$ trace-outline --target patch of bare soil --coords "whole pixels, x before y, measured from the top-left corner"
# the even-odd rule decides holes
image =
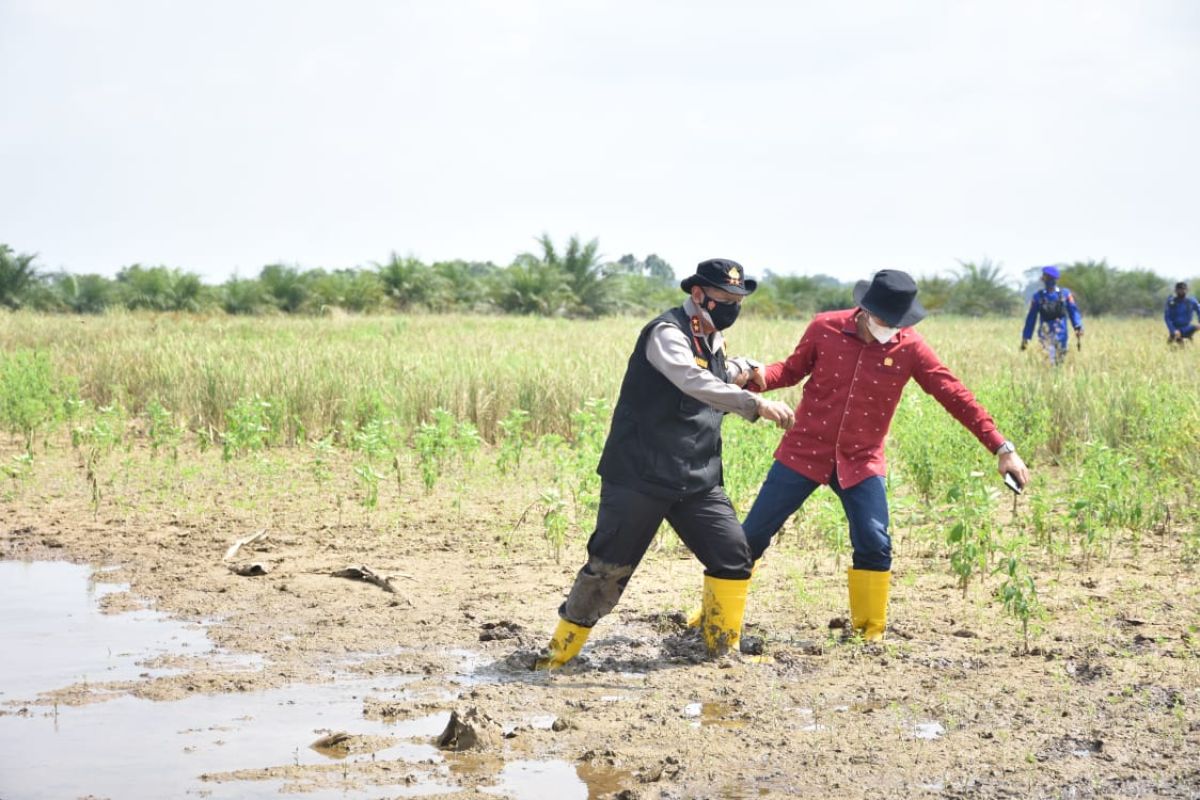
[[[710,660],[678,612],[698,600],[702,567],[669,540],[649,554],[614,614],[599,623],[579,660],[550,675],[528,669],[554,627],[556,610],[584,557],[583,537],[570,541],[560,565],[534,528],[512,526],[536,496],[536,486],[503,480],[485,463],[426,494],[417,478],[383,490],[376,510],[359,505],[348,461],[334,470],[350,478],[316,481],[300,450],[223,465],[213,453],[176,465],[135,449],[110,479],[96,511],[74,452],[52,450],[38,455],[35,475],[0,506],[0,555],[9,559],[68,559],[116,569],[108,578],[130,584],[129,594],[104,601],[112,613],[145,606],[205,623],[220,653],[255,654],[257,667],[238,669],[205,658],[181,660],[179,673],[119,684],[66,688],[39,702],[83,703],[122,693],[165,702],[199,693],[235,693],[330,679],[335,672],[412,678],[398,698],[364,697],[365,718],[408,721],[443,712],[454,716],[438,741],[446,755],[425,764],[385,758],[348,764],[274,764],[204,776],[214,782],[281,779],[286,791],[413,785],[441,786],[445,797],[483,797],[509,763],[557,759],[571,764],[596,797],[640,798],[861,797],[1044,798],[1143,797],[1200,798],[1200,597],[1195,574],[1181,567],[1169,542],[1144,544],[1137,557],[1120,553],[1087,571],[1060,559],[1034,568],[1047,616],[1030,652],[984,584],[964,599],[941,560],[908,555],[899,531],[890,636],[882,645],[855,644],[829,623],[845,617],[844,567],[808,541],[774,548],[751,589],[745,652]],[[330,746],[364,754],[388,745],[349,731]],[[311,732],[300,731],[297,746],[311,745]],[[261,564],[240,573],[230,565]]]

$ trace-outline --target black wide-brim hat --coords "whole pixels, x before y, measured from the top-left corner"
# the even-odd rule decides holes
[[[881,319],[890,327],[901,328],[915,325],[927,315],[927,311],[916,299],[918,288],[916,283],[910,275],[898,270],[881,270],[874,275],[871,281],[859,281],[852,292],[855,304]]]
[[[682,290],[689,292],[694,285],[706,285],[721,289],[736,295],[748,295],[757,289],[757,281],[746,276],[743,268],[738,262],[727,259],[709,259],[698,264],[695,274],[684,279],[680,285]]]

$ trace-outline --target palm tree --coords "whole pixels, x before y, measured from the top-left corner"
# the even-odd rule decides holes
[[[220,304],[226,313],[237,315],[251,315],[260,313],[264,306],[270,305],[260,281],[256,279],[242,279],[235,276],[227,280],[220,289]]]
[[[920,301],[925,308],[932,312],[942,311],[949,302],[954,289],[955,283],[954,279],[939,275],[929,277],[922,277],[917,280]]]
[[[548,315],[561,315],[567,313],[574,303],[575,298],[562,271],[526,253],[497,276],[493,289],[493,302],[500,309],[509,313]]]
[[[426,298],[431,273],[429,267],[414,257],[401,258],[394,250],[386,263],[373,263],[386,294],[397,308],[402,310],[415,305],[423,305]]]
[[[560,256],[548,234],[544,234],[537,239],[542,251],[540,255],[525,253],[517,258],[526,261],[533,260],[562,273],[566,283],[575,298],[575,313],[585,316],[596,316],[610,309],[612,302],[610,295],[613,275],[600,260],[598,240],[594,238],[584,245],[576,234],[570,237],[565,250]]]
[[[85,314],[100,314],[114,303],[114,284],[112,280],[104,276],[93,274],[76,275],[64,272],[54,275],[51,284],[53,293],[61,304],[74,313]]]
[[[455,309],[468,311],[483,310],[488,304],[488,286],[498,269],[492,262],[472,262],[455,260],[431,264],[430,270],[433,274],[431,280],[438,295],[438,305],[443,310]]]
[[[121,289],[126,306],[131,309],[146,309],[160,311],[199,311],[207,289],[197,275],[174,268],[159,266],[149,268],[134,264],[119,271],[116,280]]]
[[[0,244],[0,305],[14,310],[20,308],[24,301],[26,293],[31,289],[38,279],[39,275],[33,264],[37,254],[16,254],[7,244]]]
[[[1015,290],[1008,285],[1000,265],[985,259],[978,263],[960,261],[960,269],[957,273],[955,283],[945,307],[946,312],[975,316],[990,315],[1008,315],[1014,313],[1021,304],[1021,298]]]
[[[289,313],[295,313],[301,310],[309,298],[310,294],[308,277],[300,272],[298,268],[281,264],[272,264],[262,267],[258,280],[267,298],[282,311]]]

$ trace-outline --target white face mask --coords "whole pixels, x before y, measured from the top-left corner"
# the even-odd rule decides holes
[[[866,323],[869,331],[875,338],[878,342],[883,343],[888,341],[898,334],[901,328],[884,327],[876,323],[868,313]]]

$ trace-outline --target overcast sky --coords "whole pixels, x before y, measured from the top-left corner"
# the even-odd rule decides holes
[[[279,261],[326,268],[366,265],[396,251],[429,261],[459,258],[507,263],[539,235],[597,237],[606,256],[659,254],[684,275],[703,257],[735,257],[753,274],[823,272],[850,280],[887,266],[924,274],[952,271],[960,260],[993,259],[1014,276],[1033,265],[1090,258],[1182,277],[1200,274],[1200,6],[1191,0],[1080,0],[1076,2],[665,2],[269,0],[0,0],[0,242],[39,255],[42,268],[111,274],[134,262],[182,267],[215,282]]]

